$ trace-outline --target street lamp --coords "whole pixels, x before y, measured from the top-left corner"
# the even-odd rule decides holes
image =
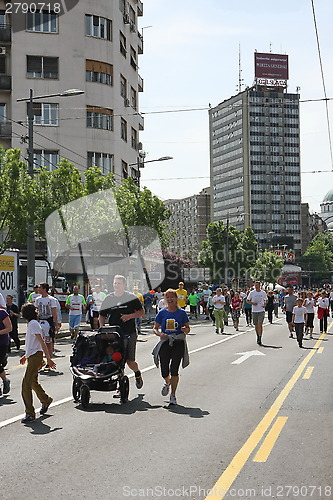
[[[132,163],[128,165],[131,166],[137,166],[138,170],[138,185],[140,185],[140,168],[144,168],[144,167],[146,163],[155,162],[165,161],[173,159],[173,157],[171,156],[164,156],[157,159],[149,160],[145,161],[145,159],[146,153],[142,153],[144,154],[139,155],[136,163]]]
[[[33,95],[33,89],[30,89],[30,93],[28,98],[21,98],[17,99],[17,102],[28,102],[28,173],[32,179],[34,175],[34,152],[33,129],[34,122],[33,103],[34,100],[51,98],[56,97],[67,97],[80,95],[84,93],[84,91],[79,89],[69,89],[59,93],[35,96]],[[28,228],[27,251],[27,290],[32,289],[35,283],[35,248],[34,225],[29,222]]]

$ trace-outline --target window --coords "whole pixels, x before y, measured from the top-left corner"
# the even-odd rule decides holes
[[[131,88],[131,105],[136,111],[137,109],[137,92],[132,86]]]
[[[127,121],[123,118],[121,118],[121,138],[125,141],[127,142]]]
[[[59,161],[59,151],[47,150],[34,150],[34,167],[37,168],[45,168],[50,171],[52,171],[56,169]]]
[[[123,34],[124,33],[120,32],[120,51],[123,56],[126,57],[127,53],[127,49],[126,47],[127,43],[126,38]]]
[[[127,82],[126,78],[122,75],[120,75],[120,93],[123,98],[127,98]]]
[[[6,104],[4,103],[0,103],[0,122],[6,121]]]
[[[27,78],[58,79],[58,57],[31,56],[27,55]]]
[[[86,17],[86,30],[85,35],[103,39],[112,41],[112,21],[108,19],[102,17],[86,14],[85,19]]]
[[[128,177],[128,164],[124,161],[122,159],[122,175],[123,179],[129,178]]]
[[[59,105],[57,104],[34,102],[33,103],[34,126],[35,125],[54,126],[58,126],[58,121]]]
[[[40,12],[27,12],[27,30],[30,31],[48,33],[58,33],[58,16],[54,12],[45,10]]]
[[[86,81],[96,82],[112,86],[113,84],[113,66],[110,64],[92,60],[86,60]]]
[[[113,155],[106,153],[92,152],[88,152],[87,161],[88,168],[95,166],[99,167],[104,175],[113,172]]]
[[[132,67],[136,70],[137,68],[137,54],[134,48],[131,45],[130,52],[130,63]]]
[[[138,135],[137,131],[133,128],[131,128],[131,145],[133,149],[137,150],[138,144]]]
[[[113,110],[107,108],[103,108],[91,106],[87,106],[87,127],[112,131],[113,129]]]
[[[6,74],[6,57],[4,56],[0,56],[0,74]]]

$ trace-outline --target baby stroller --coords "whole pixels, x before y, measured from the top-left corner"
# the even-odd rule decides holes
[[[127,402],[129,393],[129,378],[124,374],[124,370],[126,359],[126,350],[127,340],[118,326],[110,326],[108,327],[102,327],[96,332],[80,332],[76,341],[73,347],[73,353],[70,359],[70,370],[73,376],[72,393],[74,402],[81,402],[82,408],[87,408],[89,404],[91,390],[100,391],[119,391],[121,404]],[[105,355],[108,350],[113,352],[105,361]]]

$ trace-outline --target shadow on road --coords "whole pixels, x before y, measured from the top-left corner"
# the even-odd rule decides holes
[[[139,394],[137,397],[123,404],[120,403],[119,399],[115,399],[113,403],[91,403],[87,409],[83,409],[79,403],[75,408],[81,411],[90,412],[99,412],[103,411],[106,413],[119,414],[128,415],[133,414],[139,411],[146,411],[151,410],[158,409],[162,407],[162,405],[153,405],[143,400],[144,394]]]
[[[9,405],[17,404],[17,401],[15,401],[7,397],[9,396],[6,395],[2,395],[4,396],[0,397],[0,406]]]
[[[261,347],[268,348],[276,349],[280,349],[283,347],[281,346],[270,345],[262,344]]]
[[[47,415],[42,417],[38,419],[29,424],[28,424],[31,428],[31,434],[36,435],[43,435],[64,429],[62,427],[58,427],[52,428],[48,425],[47,425],[43,422],[52,415]]]
[[[178,404],[176,405],[168,405],[163,407],[174,413],[182,415],[186,415],[192,418],[202,418],[210,414],[210,412],[203,410],[199,408],[190,407],[186,407]]]

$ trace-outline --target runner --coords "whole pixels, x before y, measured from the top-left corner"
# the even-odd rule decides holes
[[[50,358],[53,354],[54,350],[55,335],[59,329],[59,325],[57,309],[57,302],[55,298],[48,294],[49,288],[48,283],[44,282],[39,285],[40,297],[37,297],[34,304],[38,310],[38,314],[39,322],[41,326],[44,340],[49,350]],[[50,369],[49,365],[45,365],[45,369]]]
[[[79,294],[79,288],[76,284],[73,287],[73,293],[69,295],[66,301],[65,305],[68,310],[69,308],[69,323],[71,338],[76,340],[79,332],[79,329],[82,318],[82,312],[86,305],[85,299],[83,295]]]
[[[253,322],[257,336],[257,344],[262,345],[263,324],[265,313],[265,308],[267,301],[267,296],[265,291],[261,289],[261,285],[260,281],[255,281],[255,289],[250,291],[249,296],[248,294],[247,302],[252,305],[252,312]]]

